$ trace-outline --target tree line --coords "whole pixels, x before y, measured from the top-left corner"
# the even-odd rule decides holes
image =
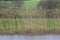
[[[22,7],[23,4],[24,3],[24,0],[22,0],[23,2],[20,2],[20,1],[8,1],[8,2],[7,1],[5,2],[5,1],[0,2],[0,8],[6,8],[2,10],[2,11],[6,9],[7,10],[6,13],[0,13],[0,18],[3,14],[5,17],[8,17],[8,15],[12,14],[11,15],[14,15],[14,17],[21,18],[22,16],[24,16],[24,17],[29,17],[32,16],[32,18],[60,18],[60,10],[57,9],[60,9],[60,0],[42,0],[37,4],[37,8],[33,8],[33,9],[22,9],[23,10],[22,13],[21,13],[21,9],[20,12],[12,12],[12,11],[15,11],[15,10],[18,11],[19,9],[18,8]],[[7,13],[8,9],[10,12]],[[16,8],[17,7],[17,10],[16,9],[13,9],[13,8]],[[11,8],[12,7],[12,9],[10,10],[9,8]],[[23,14],[23,15],[19,15],[19,14]],[[29,14],[28,13],[31,13],[31,15]],[[27,11],[29,12],[27,13]],[[9,17],[11,17],[10,15]],[[11,11],[11,10],[13,10]],[[27,1],[27,0],[26,1]],[[1,9],[0,9],[1,10]],[[27,10],[27,11],[26,11]],[[29,10],[29,11],[28,11]],[[4,11],[5,12],[5,11]],[[10,13],[11,12],[11,13]],[[7,13],[7,14],[6,13]],[[26,14],[25,14],[26,13]],[[28,15],[27,15],[28,14]]]

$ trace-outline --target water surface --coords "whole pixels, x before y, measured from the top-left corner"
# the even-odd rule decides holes
[[[60,40],[60,35],[0,35],[0,40]]]

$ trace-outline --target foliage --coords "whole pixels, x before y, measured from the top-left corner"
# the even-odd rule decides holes
[[[38,7],[40,7],[41,6],[42,8],[46,8],[46,9],[55,9],[55,8],[58,8],[58,6],[60,7],[60,1],[59,0],[42,0],[38,3]],[[57,5],[58,5],[58,6]]]

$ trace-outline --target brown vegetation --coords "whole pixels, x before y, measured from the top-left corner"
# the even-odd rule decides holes
[[[25,8],[15,9],[9,8],[11,9],[7,8],[8,9],[1,8],[0,11],[0,18],[3,18],[1,17],[6,18],[31,18],[29,17],[36,18],[60,18],[60,10],[58,9],[50,9],[52,10],[42,9],[41,6],[38,10],[38,8]]]

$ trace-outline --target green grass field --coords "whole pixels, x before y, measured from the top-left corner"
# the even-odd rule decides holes
[[[47,31],[51,31],[56,30],[54,31],[60,30],[60,19],[47,19],[35,18],[28,18],[16,19],[12,18],[14,19],[8,18],[0,18],[0,31],[2,32],[10,30],[9,31],[19,32],[22,33],[20,32],[24,33],[25,31],[30,32],[28,31],[38,32],[39,31],[40,33],[40,29],[42,31],[46,30]]]

